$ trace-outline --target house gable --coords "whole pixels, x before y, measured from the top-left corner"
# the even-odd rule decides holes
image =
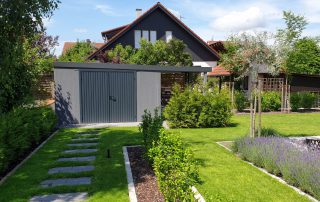
[[[190,53],[192,57],[193,61],[215,61],[219,60],[219,56],[217,52],[213,49],[191,30],[177,18],[161,4],[158,3],[150,9],[132,23],[125,27],[119,32],[115,35],[102,47],[97,51],[90,56],[89,59],[93,59],[101,52],[114,48],[117,44],[130,45],[134,47],[134,31],[136,30],[157,31],[157,40],[161,39],[164,40],[166,31],[172,31],[173,37],[180,40],[183,40],[187,47],[186,51]]]

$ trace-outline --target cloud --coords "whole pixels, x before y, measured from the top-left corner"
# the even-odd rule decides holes
[[[55,22],[56,21],[52,18],[43,18],[42,20],[44,27],[49,28],[47,27],[51,27]]]
[[[106,15],[113,15],[115,14],[113,8],[111,6],[104,4],[99,4],[101,5],[97,5],[96,4],[95,9],[101,12]]]
[[[243,11],[232,11],[229,13],[223,16],[216,19],[211,23],[210,24],[211,27],[217,29],[221,31],[236,31],[234,32],[249,30],[256,28],[266,27],[266,18],[262,11],[257,7],[251,7]]]
[[[89,31],[87,29],[83,28],[75,28],[73,31],[77,33],[86,33]]]
[[[320,23],[320,5],[319,0],[305,0],[301,1],[301,2],[304,7],[304,10],[308,11],[305,16],[309,23]]]

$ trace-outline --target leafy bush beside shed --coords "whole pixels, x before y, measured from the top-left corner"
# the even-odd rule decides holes
[[[0,117],[0,176],[3,176],[6,172],[20,161],[30,152],[38,145],[48,137],[50,133],[56,125],[56,117],[52,109],[46,107],[36,108],[29,108],[19,107]]]
[[[219,127],[223,127],[227,126],[230,122],[232,114],[231,109],[231,102],[228,91],[222,90],[220,93],[217,88],[216,90],[199,84],[192,87],[190,86],[186,87],[183,91],[177,84],[173,89],[173,93],[171,98],[169,102],[164,111],[164,116],[169,123],[170,126],[174,128],[200,128]]]

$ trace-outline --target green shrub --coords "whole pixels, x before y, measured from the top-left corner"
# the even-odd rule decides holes
[[[142,117],[142,122],[139,127],[139,131],[143,134],[144,145],[147,151],[158,141],[160,133],[160,130],[164,127],[162,126],[163,122],[163,119],[161,115],[161,113],[159,113],[159,109],[155,109],[154,112],[153,116],[150,111],[145,110],[144,113],[144,115]]]
[[[231,117],[231,104],[228,92],[222,91],[220,94],[217,89],[209,89],[208,87],[200,85],[196,85],[192,88],[189,86],[182,90],[177,84],[173,89],[172,97],[169,102],[164,111],[164,116],[168,121],[170,126],[174,128],[186,128],[209,127],[222,127],[228,125],[230,121]]]
[[[235,94],[235,102],[237,110],[240,112],[247,108],[248,106],[249,108],[249,103],[247,98],[244,92],[242,91],[236,91]]]
[[[279,133],[279,132],[272,128],[262,128],[261,131],[261,136],[265,137],[276,136],[280,136]]]
[[[186,148],[182,142],[181,138],[175,135],[171,134],[164,130],[162,130],[159,139],[158,145],[150,149],[149,153],[149,157],[153,159],[153,167],[158,180],[161,192],[164,194],[166,201],[193,201],[193,194],[191,188],[191,186],[195,185],[199,180],[198,171],[192,152],[189,148]]]
[[[230,123],[231,115],[232,117],[230,100],[228,92],[224,91],[219,92],[221,93],[215,92],[211,92],[206,94],[204,97],[203,108],[202,106],[197,126],[202,128],[209,127],[224,127],[226,126]]]
[[[294,111],[298,111],[298,110],[300,107],[300,103],[301,101],[299,93],[292,93],[290,96],[290,102],[291,110]]]
[[[315,103],[317,98],[315,94],[314,93],[306,92],[302,92],[300,93],[301,99],[301,103],[300,103],[302,108],[309,109],[313,107]]]
[[[3,114],[0,118],[0,175],[3,175],[9,169],[13,166],[23,158],[34,148],[41,142],[46,139],[56,124],[56,117],[52,109],[48,108],[24,108],[20,107],[6,114]]]
[[[262,107],[262,111],[278,111],[281,107],[281,98],[280,93],[273,91],[262,92],[262,104],[261,102]]]
[[[318,98],[317,98],[316,94],[308,92],[299,92],[295,93],[292,93],[290,97],[290,102],[292,111],[296,111],[300,108],[309,109],[313,107],[315,103]]]
[[[153,114],[145,110],[146,111],[142,117],[142,122],[139,129],[143,135],[143,137],[146,149],[146,153],[149,161],[151,163],[156,175],[160,189],[167,201],[192,201],[193,197],[191,186],[195,185],[199,180],[197,166],[191,150],[184,145],[180,137],[172,134],[165,130],[162,126],[162,118],[157,108]]]

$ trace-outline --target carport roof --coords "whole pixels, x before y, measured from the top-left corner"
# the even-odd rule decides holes
[[[54,68],[59,69],[70,69],[101,70],[120,70],[135,71],[156,72],[170,73],[179,72],[195,72],[193,73],[199,72],[197,73],[204,72],[211,72],[213,68],[209,67],[195,67],[197,66],[190,67],[186,67],[164,66],[142,65],[127,64],[123,64],[101,63],[87,63],[65,62],[55,62],[54,64]]]

